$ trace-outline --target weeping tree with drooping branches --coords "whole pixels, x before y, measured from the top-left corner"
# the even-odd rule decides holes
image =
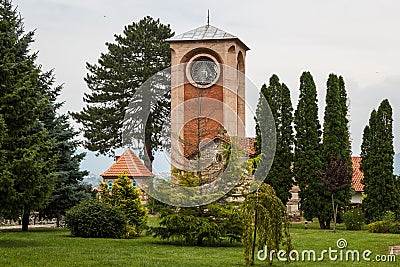
[[[243,238],[242,240],[244,247],[244,253],[246,265],[254,265],[254,260],[256,248],[259,250],[264,250],[266,245],[269,251],[273,250],[278,251],[281,249],[285,250],[287,256],[293,248],[289,231],[289,220],[287,215],[285,206],[277,196],[273,188],[269,185],[264,183],[260,187],[256,192],[247,195],[242,207]],[[266,253],[266,260],[267,264],[272,264],[273,258],[270,257],[269,253]]]

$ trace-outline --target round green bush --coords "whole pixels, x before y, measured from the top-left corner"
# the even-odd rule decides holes
[[[343,219],[347,230],[361,230],[362,226],[364,223],[365,217],[363,212],[359,209],[353,209],[348,211],[343,214]]]
[[[72,234],[73,235],[79,237],[108,238],[122,238],[128,235],[127,220],[121,210],[115,207],[109,206],[94,199],[92,199],[83,201],[78,205],[70,209],[66,214],[66,223]]]

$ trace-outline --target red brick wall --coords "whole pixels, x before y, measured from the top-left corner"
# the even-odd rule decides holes
[[[185,125],[183,130],[184,132],[184,152],[186,156],[197,149],[198,134],[200,131],[200,142],[206,139],[211,139],[216,136],[217,136],[221,128],[221,124],[217,121],[223,121],[223,87],[217,84],[205,89],[201,89],[194,87],[191,83],[186,83],[184,89],[185,113],[185,121],[189,121]],[[205,103],[205,101],[200,102],[201,108],[200,119],[193,119],[199,112],[198,101],[198,97],[201,97],[215,99],[211,106],[210,102]],[[187,104],[186,104],[190,99],[194,99]],[[197,126],[200,121],[200,127]]]

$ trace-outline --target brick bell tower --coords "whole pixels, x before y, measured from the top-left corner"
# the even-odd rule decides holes
[[[245,63],[246,53],[249,49],[239,38],[208,24],[203,26],[173,37],[166,41],[170,42],[171,56],[171,158],[173,167],[181,168],[186,165],[182,162],[199,151],[200,146],[220,135],[241,138],[245,137]]]

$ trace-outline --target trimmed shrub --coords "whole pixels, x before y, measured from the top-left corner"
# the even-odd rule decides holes
[[[387,211],[382,217],[382,221],[377,221],[370,224],[368,226],[369,231],[373,233],[385,233],[400,234],[400,222],[395,221],[396,217],[395,213],[391,212],[392,211]]]
[[[127,220],[121,210],[119,209],[100,202],[94,199],[92,199],[83,201],[78,205],[70,209],[66,214],[66,223],[68,228],[74,236],[81,237],[106,238],[120,238],[127,237],[128,235],[134,233],[128,233],[128,231],[132,231],[127,227]]]
[[[398,222],[382,221],[379,221],[371,223],[368,226],[369,231],[372,233],[385,233],[400,234],[400,223]]]
[[[353,209],[348,211],[343,214],[343,220],[345,224],[346,228],[346,230],[361,230],[361,228],[364,223],[364,221],[365,217],[363,212],[359,209]]]

